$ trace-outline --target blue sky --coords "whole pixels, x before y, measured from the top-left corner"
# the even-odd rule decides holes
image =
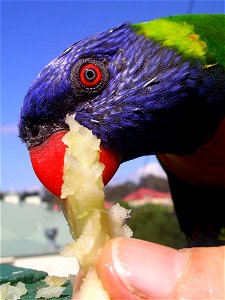
[[[190,2],[183,0],[175,1],[1,1],[1,10],[2,26],[1,31],[1,88],[1,190],[23,190],[41,186],[33,172],[25,145],[21,143],[17,136],[17,125],[21,103],[29,86],[42,68],[52,59],[74,42],[127,21],[137,23],[168,15],[183,14],[188,12]],[[148,172],[160,172],[154,157],[148,158],[144,157],[122,165],[111,183],[137,178],[144,170]],[[224,13],[224,1],[197,1],[193,2],[192,13]]]

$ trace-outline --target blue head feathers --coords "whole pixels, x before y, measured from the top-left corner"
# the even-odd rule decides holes
[[[195,150],[198,145],[208,136],[208,128],[217,122],[220,111],[220,104],[224,95],[224,88],[218,78],[217,73],[221,71],[216,68],[213,72],[203,68],[200,62],[184,60],[176,50],[163,46],[143,36],[136,34],[130,24],[124,24],[113,29],[83,40],[71,46],[44,68],[30,88],[24,100],[19,127],[21,139],[25,141],[29,147],[40,143],[54,132],[65,128],[65,118],[67,113],[75,113],[77,121],[92,130],[101,140],[103,145],[120,153],[124,161],[143,155],[157,153],[188,153]],[[82,66],[93,66],[94,70],[87,67],[85,75],[81,75]],[[87,76],[91,83],[87,86],[82,80],[82,76]],[[214,116],[209,118],[214,110]],[[91,84],[96,81],[96,85]]]

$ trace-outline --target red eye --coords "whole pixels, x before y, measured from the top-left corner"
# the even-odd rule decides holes
[[[102,77],[102,73],[100,69],[97,65],[90,63],[89,63],[82,66],[79,73],[80,79],[82,83],[85,87],[92,88],[98,86],[101,81]]]

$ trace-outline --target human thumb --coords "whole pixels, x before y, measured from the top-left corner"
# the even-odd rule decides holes
[[[117,238],[110,241],[102,251],[98,268],[99,276],[105,288],[109,293],[113,300],[120,299],[212,299],[225,299],[225,291],[224,284],[225,274],[224,270],[225,262],[225,247],[193,248],[178,250],[145,241],[134,239],[129,239]]]

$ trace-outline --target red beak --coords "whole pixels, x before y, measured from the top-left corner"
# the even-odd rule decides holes
[[[33,168],[37,176],[42,183],[47,189],[58,197],[60,197],[61,193],[61,189],[63,182],[63,178],[64,158],[66,147],[67,147],[62,141],[63,136],[68,132],[66,131],[58,131],[48,138],[43,144],[30,148],[29,152]],[[120,164],[120,157],[115,153],[107,149],[100,147],[100,160],[105,166],[103,173],[103,181],[105,185],[107,184],[116,172]]]

